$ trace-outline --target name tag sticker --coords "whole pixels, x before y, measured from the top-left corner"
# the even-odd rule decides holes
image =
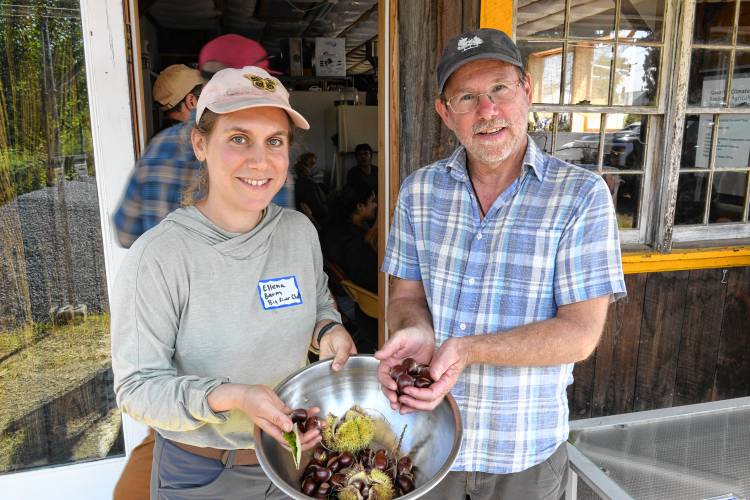
[[[276,278],[258,281],[258,290],[263,308],[268,310],[299,305],[303,303],[300,291],[295,276],[287,276],[289,277]]]

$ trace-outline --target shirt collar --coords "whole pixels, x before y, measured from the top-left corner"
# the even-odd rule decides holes
[[[526,175],[530,170],[539,180],[543,180],[547,167],[548,155],[540,149],[532,138],[527,135],[527,146],[522,165],[522,174]],[[466,152],[465,148],[462,144],[448,157],[444,161],[443,165],[446,171],[458,181],[468,181],[468,175],[466,165]]]

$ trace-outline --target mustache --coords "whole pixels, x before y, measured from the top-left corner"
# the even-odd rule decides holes
[[[497,118],[487,120],[483,120],[473,125],[472,130],[472,134],[482,133],[499,128],[509,128],[512,124],[508,121],[503,119]]]

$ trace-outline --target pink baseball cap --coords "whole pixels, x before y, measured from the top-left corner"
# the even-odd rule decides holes
[[[305,118],[291,107],[289,103],[289,94],[280,81],[263,69],[258,67],[249,66],[240,69],[228,68],[221,70],[214,75],[204,87],[200,95],[196,111],[196,123],[200,122],[201,116],[206,108],[216,113],[224,114],[239,110],[260,107],[276,107],[285,110],[296,126],[302,129],[310,129],[309,124]]]
[[[255,41],[237,34],[226,34],[215,38],[204,45],[199,53],[198,64],[201,71],[215,72],[219,69],[230,68],[242,68],[248,66],[256,66],[269,71],[269,65],[268,54],[261,44]]]

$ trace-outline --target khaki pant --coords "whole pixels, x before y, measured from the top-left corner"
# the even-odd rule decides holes
[[[155,433],[153,429],[149,429],[149,433],[143,441],[133,449],[128,459],[114,490],[113,496],[113,500],[148,500],[150,497],[150,482]]]
[[[468,497],[472,500],[522,499],[527,500],[559,500],[565,492],[568,475],[568,460],[566,446],[563,442],[554,453],[546,460],[526,470],[509,474],[492,474],[477,472],[450,472],[443,481],[421,498],[433,500],[464,500]]]

